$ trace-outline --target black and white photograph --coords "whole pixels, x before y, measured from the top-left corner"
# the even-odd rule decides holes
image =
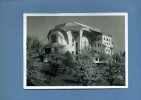
[[[23,16],[23,53],[24,57],[23,70],[23,79],[24,89],[87,89],[116,88],[128,88],[128,13],[56,13],[52,14],[48,13],[25,13]]]

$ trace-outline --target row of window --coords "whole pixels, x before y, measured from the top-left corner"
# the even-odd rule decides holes
[[[100,39],[102,38],[98,37],[93,40],[97,41],[102,40]],[[112,39],[104,37],[104,40],[108,41],[112,41],[110,40]]]
[[[93,40],[98,41],[102,39],[98,37]]]
[[[96,59],[95,57],[95,61],[102,61],[102,59],[97,57]]]
[[[100,47],[103,46],[99,43],[96,43],[95,46],[96,47]]]
[[[108,43],[104,42],[105,45],[110,45],[110,43]]]
[[[111,39],[104,37],[104,40],[109,41],[111,41]]]
[[[97,43],[96,42],[95,47],[101,47],[103,45],[99,43]],[[109,45],[110,46],[112,44],[104,42],[105,45]]]
[[[94,51],[95,53],[100,54],[100,52],[96,51]]]

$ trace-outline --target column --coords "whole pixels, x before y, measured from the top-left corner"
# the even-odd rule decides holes
[[[79,52],[81,55],[81,52],[82,50],[81,51],[82,47],[81,49],[82,45],[82,39],[83,29],[80,29],[79,36]]]

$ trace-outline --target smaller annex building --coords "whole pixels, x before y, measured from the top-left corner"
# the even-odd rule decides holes
[[[58,25],[55,26],[53,30],[52,28],[47,35],[48,41],[49,41],[48,45],[45,49],[46,52],[48,53],[52,51],[53,49],[53,47],[58,47],[56,46],[63,48],[61,49],[63,53],[68,52],[75,55],[77,54],[81,54],[83,51],[84,50],[88,49],[91,50],[93,48],[97,54],[101,53],[102,52],[111,55],[113,54],[113,40],[111,35],[100,31],[99,29],[88,26],[77,22],[69,22],[65,23]],[[95,58],[95,63],[100,63],[99,58]]]

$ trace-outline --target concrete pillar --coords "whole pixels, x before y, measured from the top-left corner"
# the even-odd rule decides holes
[[[83,29],[80,29],[79,36],[79,52],[81,55],[82,47],[81,49],[82,45],[82,39]]]

